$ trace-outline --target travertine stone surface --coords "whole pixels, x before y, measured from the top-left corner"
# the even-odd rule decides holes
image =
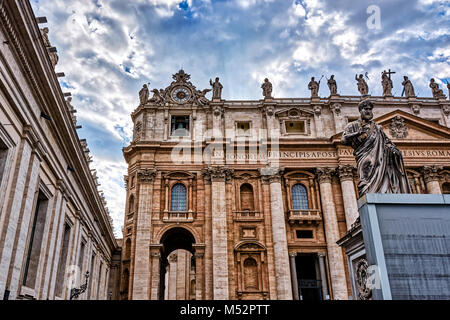
[[[227,230],[226,215],[225,192],[225,181],[219,178],[217,179],[212,178],[211,189],[212,215],[212,235],[213,273],[213,300],[226,300],[229,298],[228,287],[228,267],[227,244]]]
[[[272,228],[274,248],[275,264],[275,270],[277,282],[277,298],[280,300],[289,300],[293,299],[292,292],[291,278],[287,245],[285,218],[285,212],[282,200],[282,193],[280,179],[279,181],[279,174],[275,174],[273,178],[278,178],[278,179],[270,179],[270,203],[272,215]]]
[[[334,299],[339,300],[348,300],[348,294],[342,250],[336,243],[340,238],[337,220],[335,205],[334,203],[331,182],[331,170],[327,168],[318,168],[317,172],[318,176],[323,214],[327,244],[332,291]]]
[[[352,166],[348,165],[338,166],[338,172],[341,185],[344,205],[345,216],[346,220],[347,230],[351,228],[351,226],[359,216],[357,205],[356,193],[354,183],[354,175],[353,171],[356,169]]]
[[[151,231],[151,218],[152,196],[147,196],[152,194],[153,187],[152,185],[153,179],[149,179],[147,182],[141,179],[138,209],[136,237],[136,249],[133,285],[133,299],[141,300],[149,297],[148,279],[150,271],[149,256],[150,251],[149,250]]]

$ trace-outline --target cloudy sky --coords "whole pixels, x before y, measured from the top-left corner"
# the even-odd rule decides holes
[[[121,237],[125,199],[123,176],[127,172],[121,149],[129,144],[132,134],[131,112],[138,106],[138,92],[143,83],[150,83],[150,88],[165,88],[172,80],[171,76],[181,68],[191,75],[191,81],[200,89],[209,88],[209,79],[218,76],[224,86],[223,99],[258,99],[262,98],[260,86],[266,76],[272,81],[274,97],[306,97],[310,95],[307,86],[311,76],[318,78],[334,74],[338,84],[338,93],[345,95],[358,95],[355,74],[368,72],[370,94],[381,95],[380,73],[385,69],[395,70],[393,94],[400,97],[402,76],[407,74],[414,83],[418,96],[430,96],[429,79],[433,77],[441,84],[450,79],[450,0],[377,0],[365,1],[343,0],[81,0],[31,0],[35,16],[47,16],[50,42],[58,48],[59,62],[55,70],[67,74],[60,81],[63,91],[71,91],[79,122],[83,127],[78,133],[80,138],[86,138],[94,160],[91,168],[96,167],[114,222],[116,236]],[[329,96],[325,78],[318,93],[322,96]]]

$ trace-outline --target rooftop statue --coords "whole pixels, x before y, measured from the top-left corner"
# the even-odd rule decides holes
[[[343,134],[341,142],[345,145],[349,145],[354,149],[354,153],[357,163],[357,168],[359,179],[358,189],[360,197],[367,193],[411,193],[411,191],[404,165],[402,154],[386,135],[381,126],[372,121],[373,117],[373,103],[369,100],[363,100],[358,107],[361,117],[356,121],[349,123],[346,127]]]
[[[433,97],[436,99],[444,99],[446,98],[443,92],[439,87],[438,83],[436,83],[434,78],[432,78],[429,85],[432,90]]]
[[[330,92],[330,95],[337,95],[337,84],[335,78],[334,80],[334,75],[331,75],[330,79],[327,81]]]
[[[216,77],[215,81],[213,83],[211,79],[210,80],[210,85],[212,86],[213,94],[212,99],[221,99],[221,97],[223,86],[219,81],[219,77]]]
[[[318,97],[318,93],[320,84],[320,79],[319,82],[315,81],[315,78],[313,77],[312,76],[311,80],[308,85],[308,88],[311,92],[311,97]]]
[[[386,71],[383,71],[382,74],[382,82],[381,80],[383,91],[383,96],[392,96],[392,93],[393,83],[390,77]]]
[[[140,105],[144,105],[148,100],[149,96],[149,92],[148,88],[146,84],[144,84],[142,89],[139,92]]]
[[[264,82],[261,86],[261,87],[263,90],[263,95],[265,99],[271,99],[272,97],[272,86],[271,82],[269,82],[268,78],[265,78]]]
[[[359,77],[356,74],[355,76],[355,80],[357,80],[358,84],[358,89],[362,96],[368,95],[368,93],[369,89],[367,84],[365,80],[364,79],[362,74],[360,74]]]
[[[414,88],[411,82],[406,75],[405,77],[404,75],[404,80],[402,83],[402,84],[404,87],[405,98],[406,97],[415,97],[415,93]]]

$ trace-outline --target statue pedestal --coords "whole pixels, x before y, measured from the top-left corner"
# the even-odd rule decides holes
[[[354,299],[393,300],[411,300],[450,299],[450,195],[434,194],[367,194],[357,202],[360,215],[360,223],[356,222],[343,238],[338,241],[339,245],[345,248],[347,255]]]

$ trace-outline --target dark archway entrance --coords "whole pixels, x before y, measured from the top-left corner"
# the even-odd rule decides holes
[[[300,299],[310,301],[323,300],[322,293],[322,284],[320,279],[320,275],[318,263],[316,255],[309,254],[301,255],[297,255],[296,260],[298,283]]]
[[[163,235],[160,242],[162,246],[161,250],[159,292],[158,299],[163,300],[168,299],[169,281],[173,281],[172,276],[169,280],[169,272],[173,273],[176,272],[186,272],[185,277],[188,287],[185,295],[181,298],[179,293],[174,295],[180,299],[195,299],[197,269],[195,239],[191,232],[184,228],[180,227],[176,227],[169,230]],[[174,255],[175,253],[184,258],[179,261],[173,259]],[[184,267],[173,270],[169,270],[178,264],[179,267],[181,263],[184,263]],[[177,285],[175,285],[175,290],[177,290]],[[193,290],[194,294],[192,296],[191,294]],[[193,289],[189,287],[193,285]],[[169,287],[173,288],[173,285]],[[184,252],[187,254],[182,254]]]

